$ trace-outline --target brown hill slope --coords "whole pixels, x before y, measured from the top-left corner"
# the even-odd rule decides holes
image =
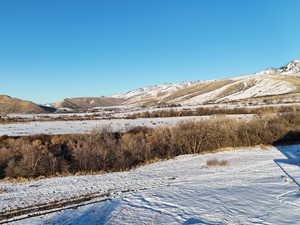
[[[55,111],[55,109],[48,107],[38,105],[32,102],[15,98],[5,95],[0,95],[0,114],[17,113],[25,113],[23,114],[32,113],[47,113]]]
[[[54,104],[53,106],[56,108],[68,108],[80,110],[86,110],[92,108],[97,107],[114,106],[122,104],[124,101],[123,99],[110,97],[83,97],[79,98],[67,98],[60,102]]]

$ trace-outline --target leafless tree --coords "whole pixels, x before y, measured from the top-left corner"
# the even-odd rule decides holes
[[[0,112],[0,119],[6,118],[8,114],[9,113],[4,112]]]

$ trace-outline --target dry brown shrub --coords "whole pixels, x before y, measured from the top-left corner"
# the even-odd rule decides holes
[[[79,136],[76,140],[71,140],[69,143],[72,152],[73,162],[72,160],[73,165],[72,166],[74,171],[96,171],[103,170],[108,171],[113,169],[113,164],[116,160],[116,155],[118,151],[117,139],[115,137],[113,133],[102,131],[104,132],[94,132],[89,135],[83,135]]]
[[[226,160],[210,159],[212,160],[208,160],[206,163],[206,165],[210,167],[213,166],[228,166],[230,163]]]
[[[16,143],[15,147],[18,154],[17,154],[8,161],[5,171],[6,176],[13,177],[29,177],[46,176],[54,174],[57,172],[62,172],[68,168],[67,163],[54,156],[54,154],[45,146],[40,144],[42,140],[37,140],[32,143],[33,144],[21,142]]]
[[[113,171],[121,171],[126,170],[158,160],[168,159],[183,154],[192,154],[212,152],[221,149],[231,147],[252,146],[262,144],[271,144],[279,140],[287,142],[298,140],[300,135],[298,131],[300,124],[299,113],[281,113],[274,116],[274,114],[259,116],[250,120],[242,121],[219,116],[212,120],[206,120],[194,122],[185,122],[171,128],[150,128],[139,127],[132,129],[125,133],[115,133],[108,129],[96,130],[89,134],[65,135],[40,135],[24,137],[4,137],[0,138],[0,178],[11,177],[24,177],[26,178],[48,176],[55,176],[62,174],[95,173]]]
[[[9,192],[8,189],[0,188],[0,194],[7,193]]]
[[[138,113],[124,117],[127,119],[146,118],[169,117],[195,116],[221,115],[225,115],[244,114],[254,114],[261,115],[281,113],[287,113],[300,112],[300,106],[297,106],[294,105],[290,106],[266,106],[254,108],[218,108],[204,107],[200,107],[196,109],[182,110],[167,110],[150,112],[146,112]]]

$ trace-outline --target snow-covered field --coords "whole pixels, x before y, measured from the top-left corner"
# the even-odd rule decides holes
[[[186,117],[181,117],[159,118],[152,118],[130,119],[94,120],[72,121],[51,121],[43,122],[39,121],[35,122],[30,122],[6,124],[0,124],[0,136],[6,135],[13,136],[21,136],[41,134],[65,134],[86,133],[90,132],[94,129],[109,128],[114,132],[122,132],[137,126],[142,126],[151,128],[154,127],[169,126],[173,126],[181,122],[186,121],[193,121],[202,120],[210,118],[209,116],[190,116]],[[251,117],[251,115],[233,115],[228,117],[240,118],[244,118]]]
[[[180,121],[184,121],[205,119],[205,117],[179,117],[177,118],[164,118],[142,119],[133,119],[135,120],[127,119],[99,120],[73,121],[60,121],[38,122],[17,123],[13,124],[0,124],[0,135],[19,136],[31,135],[38,134],[65,134],[82,133],[86,133],[98,128],[100,129],[106,127],[110,128],[113,132],[121,131],[125,131],[133,127],[142,126],[150,127],[163,126],[167,126],[174,125]]]
[[[152,164],[127,172],[123,172],[100,175],[78,176],[47,179],[24,183],[0,182],[0,190],[4,190],[0,195],[0,212],[46,203],[88,195],[96,196],[87,203],[105,200],[100,202],[73,209],[67,209],[46,215],[24,219],[10,224],[81,224],[211,224],[299,224],[300,218],[300,194],[299,190],[300,174],[299,162],[300,156],[300,145],[280,147],[262,147],[248,148],[203,155],[190,155],[180,156],[175,159]],[[226,166],[207,167],[206,162],[212,159],[227,160],[230,164]],[[98,198],[95,194],[107,194]]]
[[[52,118],[63,118],[66,120],[73,117],[83,118],[87,118],[92,116],[101,119],[105,119],[113,117],[123,117],[136,114],[148,112],[172,111],[195,110],[199,108],[206,108],[217,109],[215,108],[224,109],[249,109],[265,107],[284,107],[299,106],[300,103],[286,103],[268,104],[262,103],[254,105],[236,104],[209,104],[205,105],[201,104],[195,105],[190,105],[171,107],[156,107],[142,108],[134,105],[130,106],[115,106],[116,110],[112,109],[111,111],[107,109],[113,107],[95,107],[98,111],[97,112],[75,113],[57,113],[35,114],[8,114],[7,116],[8,118],[31,119],[39,120],[43,119]]]

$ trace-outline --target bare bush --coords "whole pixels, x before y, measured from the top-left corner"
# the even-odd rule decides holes
[[[7,193],[9,192],[7,189],[1,188],[0,189],[0,194]]]
[[[206,165],[211,167],[212,166],[228,166],[229,164],[230,163],[226,160],[210,159],[212,160],[208,160],[206,163]]]
[[[9,177],[23,177],[28,178],[42,176],[54,176],[57,174],[72,174],[88,172],[92,173],[102,171],[121,171],[126,170],[151,162],[163,159],[169,159],[182,154],[194,154],[212,152],[218,149],[229,147],[233,147],[250,146],[262,144],[271,144],[279,140],[287,140],[292,141],[300,136],[297,131],[300,127],[299,113],[282,113],[282,114],[260,117],[245,121],[223,118],[193,122],[182,123],[173,128],[148,128],[140,127],[134,128],[125,133],[115,133],[108,129],[95,130],[89,134],[65,135],[39,135],[23,137],[10,137],[4,136],[0,138],[0,178]],[[288,136],[289,139],[284,138]]]
[[[220,108],[204,107],[200,107],[196,109],[178,110],[173,109],[171,110],[165,110],[150,112],[148,111],[127,116],[128,117],[124,117],[128,119],[145,118],[169,117],[195,116],[202,116],[217,115],[221,115],[248,114],[252,114],[263,115],[273,113],[285,113],[300,112],[300,106],[296,106],[295,105],[291,106],[268,106],[253,108]]]

